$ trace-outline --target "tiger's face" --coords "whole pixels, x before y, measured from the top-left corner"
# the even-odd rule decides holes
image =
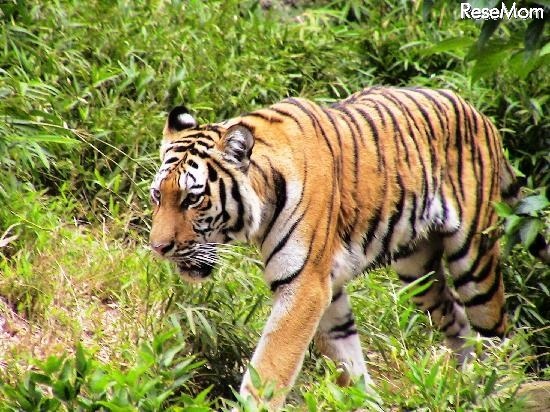
[[[150,196],[154,208],[150,242],[151,248],[158,254],[175,262],[181,275],[187,280],[196,281],[203,280],[210,275],[217,260],[217,246],[243,237],[253,224],[254,200],[248,190],[247,173],[253,138],[251,131],[242,125],[226,127],[222,125],[199,126],[183,107],[178,107],[171,112],[164,130],[164,137],[161,149],[162,164],[151,185]]]

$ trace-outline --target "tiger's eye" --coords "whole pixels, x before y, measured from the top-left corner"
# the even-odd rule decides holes
[[[181,204],[181,207],[184,209],[195,206],[202,198],[204,196],[201,194],[197,194],[189,193],[185,198]]]

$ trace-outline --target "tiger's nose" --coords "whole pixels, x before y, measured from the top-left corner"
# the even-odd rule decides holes
[[[168,243],[151,243],[151,248],[158,254],[162,256],[166,254],[174,247],[175,243],[173,240],[172,242]]]

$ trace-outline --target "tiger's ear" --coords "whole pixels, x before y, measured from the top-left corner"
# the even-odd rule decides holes
[[[243,125],[238,124],[228,128],[225,134],[221,139],[219,144],[221,150],[224,154],[224,157],[229,161],[237,165],[237,167],[243,171],[248,169],[250,158],[254,144],[254,138],[251,130]]]
[[[193,128],[197,126],[198,124],[195,118],[190,114],[188,109],[184,106],[178,106],[171,110],[168,116],[164,131],[165,136],[166,135],[186,129]]]

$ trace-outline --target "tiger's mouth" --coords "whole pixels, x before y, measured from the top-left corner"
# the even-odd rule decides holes
[[[190,253],[176,252],[175,256],[171,257],[174,262],[175,262],[179,272],[183,279],[192,282],[200,282],[207,279],[212,273],[218,259],[215,248],[206,248],[203,246],[200,250],[196,250]]]
[[[207,279],[211,274],[213,270],[213,265],[202,264],[190,266],[184,263],[177,263],[177,267],[180,275],[186,280],[192,282],[200,282]]]

